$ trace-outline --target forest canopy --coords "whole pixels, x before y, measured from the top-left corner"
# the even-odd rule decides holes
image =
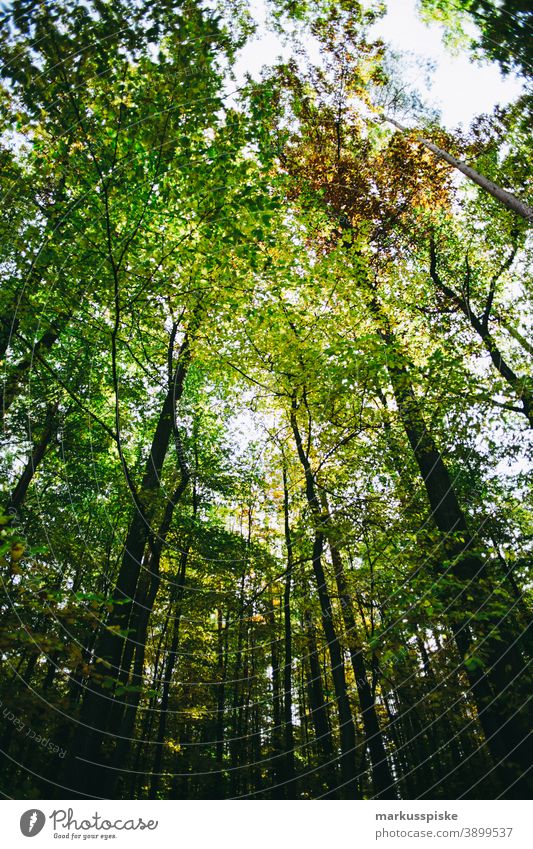
[[[371,32],[383,3],[268,0],[266,27],[288,39],[293,51],[253,76],[235,71],[242,49],[257,36],[256,9],[240,0],[11,0],[1,15],[0,159],[3,203],[0,213],[1,502],[0,506],[2,794],[11,798],[383,799],[528,798],[531,793],[531,622],[533,378],[531,368],[531,161],[527,93],[452,132],[402,77],[402,58]],[[523,3],[421,1],[419,15],[443,21],[456,34],[470,15],[479,29],[474,52],[527,79],[530,68],[529,18]]]

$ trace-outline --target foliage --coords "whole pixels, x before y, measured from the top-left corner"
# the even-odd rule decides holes
[[[296,56],[235,87],[231,69],[253,27],[243,3],[125,3],[16,0],[2,20],[1,148],[3,207],[0,219],[3,399],[2,506],[0,521],[2,750],[7,754],[3,792],[18,797],[200,798],[437,798],[517,796],[527,793],[527,661],[532,649],[526,628],[531,611],[531,414],[527,222],[479,190],[459,184],[452,170],[409,135],[377,126],[373,95],[392,81],[383,45],[369,41],[367,28],[377,13],[354,3],[270,4],[279,26],[287,19],[320,41],[322,61]],[[476,119],[469,131],[453,136],[431,121],[427,137],[525,198],[528,190],[527,132],[521,102]],[[53,747],[35,745],[22,730],[37,727]]]

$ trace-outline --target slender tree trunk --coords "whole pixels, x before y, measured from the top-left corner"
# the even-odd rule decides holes
[[[533,658],[533,635],[526,630],[531,622],[531,611],[526,603],[525,598],[524,591],[518,584],[514,574],[515,562],[508,563],[505,558],[496,539],[491,534],[491,540],[496,552],[501,571],[508,583],[511,591],[517,602],[517,605],[521,615],[523,631],[523,641],[527,648],[529,656]]]
[[[442,291],[456,306],[464,315],[481,340],[490,357],[495,368],[508,384],[521,402],[524,414],[528,420],[531,427],[533,427],[533,395],[528,384],[532,378],[519,377],[508,364],[504,358],[494,338],[490,332],[488,324],[488,315],[484,318],[477,317],[471,308],[469,301],[445,284],[437,270],[437,264],[435,246],[432,239],[430,258],[430,274],[436,288]]]
[[[456,158],[422,136],[417,135],[415,140],[430,150],[439,158],[443,160],[462,173],[482,189],[490,194],[508,209],[516,213],[530,223],[533,222],[533,209],[510,192],[502,188],[471,167]],[[393,125],[403,133],[409,133],[409,129],[405,127],[393,118],[383,115],[384,120]]]
[[[146,750],[150,751],[156,706],[157,694],[160,690],[164,671],[160,673],[163,645],[168,632],[169,622],[172,611],[172,605],[169,605],[166,612],[164,623],[158,638],[153,667],[151,686],[152,694],[145,708],[142,725],[137,743],[128,797],[134,799],[139,797],[142,784],[143,774],[140,769],[140,764],[148,759],[144,755]]]
[[[270,626],[271,640],[270,648],[272,675],[272,720],[273,724],[271,737],[272,755],[272,781],[274,798],[283,798],[284,792],[283,784],[282,731],[282,721],[281,676],[275,613],[272,596],[268,603],[267,620]]]
[[[176,369],[162,406],[146,464],[140,492],[140,502],[136,506],[128,531],[121,565],[112,598],[114,608],[96,644],[94,670],[83,701],[81,720],[74,743],[74,751],[70,761],[69,785],[84,795],[99,796],[103,776],[107,771],[101,764],[101,754],[104,738],[109,745],[108,727],[115,683],[128,676],[132,650],[128,645],[131,618],[142,564],[157,504],[157,495],[160,489],[163,465],[174,428],[175,407],[182,393],[189,360],[189,340],[186,334],[179,353]],[[86,765],[82,771],[79,767],[80,761]],[[123,665],[124,653],[126,661]]]
[[[348,590],[341,554],[330,538],[329,543],[334,571],[341,604],[352,665],[361,709],[366,742],[372,764],[372,770],[375,798],[392,799],[397,798],[394,779],[391,771],[377,714],[374,696],[370,685],[362,648],[358,643],[356,623],[352,600]]]
[[[28,374],[34,362],[35,356],[51,349],[59,337],[68,319],[68,315],[61,323],[57,323],[45,331],[39,340],[33,344],[27,343],[27,347],[30,348],[30,353],[9,369],[9,372],[3,384],[0,405],[0,421],[4,417],[20,392],[25,378]]]
[[[320,769],[324,774],[327,787],[338,782],[338,777],[336,766],[335,752],[324,694],[321,668],[317,649],[316,632],[311,613],[307,608],[304,612],[304,622],[308,649],[309,677],[307,681],[307,688],[310,712],[318,752],[325,765]]]
[[[339,728],[341,748],[341,780],[340,795],[346,798],[354,798],[357,793],[358,777],[356,762],[356,743],[355,730],[347,690],[342,649],[334,627],[333,613],[322,562],[324,543],[324,534],[322,529],[324,518],[321,513],[314,480],[309,461],[304,449],[296,417],[296,402],[293,398],[290,420],[299,458],[305,475],[306,495],[314,519],[315,525],[312,560],[322,615],[322,622],[331,662],[331,670],[334,686],[339,717]]]
[[[214,778],[214,785],[212,789],[212,797],[221,799],[225,797],[225,777],[223,769],[225,717],[224,713],[228,656],[228,631],[229,621],[223,622],[222,608],[218,607],[217,612],[217,671],[218,683],[216,689],[216,712],[215,735],[215,757],[217,768]]]
[[[4,360],[6,354],[9,348],[11,340],[16,333],[20,324],[20,319],[16,316],[17,308],[17,300],[15,299],[11,306],[10,310],[0,317],[0,363]]]
[[[179,642],[183,597],[189,551],[189,545],[181,551],[180,563],[176,585],[173,593],[175,600],[174,619],[170,649],[166,661],[163,667],[163,689],[161,703],[159,710],[159,717],[152,777],[150,788],[150,798],[157,798],[161,780],[161,771],[163,756],[163,748],[165,740],[168,715],[168,708],[172,679],[177,658],[177,653]]]
[[[459,740],[455,733],[453,725],[450,720],[449,712],[445,712],[444,715],[436,716],[431,724],[436,728],[441,724],[444,732],[439,739],[444,739],[444,747],[449,748],[451,764],[457,767],[461,762],[461,753],[459,747]],[[437,691],[438,685],[437,677],[433,669],[431,660],[423,638],[418,633],[416,639],[423,665],[423,669],[432,689]]]
[[[248,724],[246,736],[249,743],[250,755],[248,760],[249,768],[244,776],[248,782],[246,793],[254,793],[255,798],[260,798],[261,791],[268,792],[268,788],[264,786],[261,774],[262,765],[261,724],[261,715],[256,685],[257,669],[256,629],[252,626],[251,631],[249,673],[246,710],[248,719]],[[277,694],[279,700],[279,664],[278,667],[278,675]],[[280,720],[281,708],[278,704],[278,714]]]
[[[498,314],[494,314],[494,318],[498,323],[502,325],[512,338],[521,346],[523,350],[533,356],[533,345],[503,316]]]
[[[247,650],[248,636],[244,622],[245,596],[245,580],[249,563],[245,562],[240,582],[239,601],[237,616],[237,644],[233,669],[233,681],[231,706],[229,750],[231,770],[229,774],[229,794],[231,798],[238,795],[240,783],[239,767],[242,754],[242,739],[243,685],[246,674],[245,668],[246,664],[243,660],[243,643],[246,637],[245,651]],[[248,535],[250,539],[251,526],[250,513],[249,511]]]
[[[389,331],[381,331],[391,349],[388,368],[400,417],[424,482],[434,521],[443,536],[444,551],[451,564],[451,572],[469,594],[474,596],[473,613],[470,621],[464,619],[460,607],[455,612],[456,622],[452,623],[452,630],[467,676],[487,743],[500,773],[504,790],[519,797],[530,787],[527,773],[530,763],[529,740],[531,733],[524,702],[517,707],[509,697],[508,682],[516,678],[512,693],[525,677],[524,661],[514,645],[513,635],[504,619],[492,617],[487,621],[476,618],[476,608],[483,610],[489,600],[483,587],[485,565],[477,553],[445,463],[426,426],[401,355]],[[472,627],[484,641],[480,651],[484,658],[483,668],[469,660],[473,646]]]
[[[112,714],[109,724],[110,731],[117,736],[117,743],[114,754],[108,784],[108,795],[114,799],[114,792],[120,770],[126,768],[128,757],[134,737],[137,712],[144,686],[144,668],[148,627],[161,581],[160,568],[161,554],[168,534],[175,504],[180,496],[175,495],[168,503],[156,538],[151,544],[150,554],[146,559],[146,567],[138,583],[143,585],[136,599],[136,608],[132,623],[136,623],[134,638],[129,642],[134,648],[134,664],[132,674],[127,680],[128,685],[135,689],[127,693],[122,705],[119,700],[112,705]]]
[[[55,418],[58,407],[58,403],[48,405],[45,421],[44,428],[38,440],[34,444],[31,455],[12,493],[7,506],[7,510],[8,514],[16,513],[21,506],[25,498],[27,492],[36,470],[43,458],[49,446],[56,429],[55,424]]]
[[[293,711],[292,702],[292,641],[291,608],[290,604],[293,566],[294,559],[289,516],[289,498],[286,469],[284,464],[283,469],[284,518],[284,530],[287,559],[287,568],[285,577],[283,614],[284,628],[283,700],[285,764],[284,769],[285,795],[287,799],[294,798],[296,793],[295,776]]]

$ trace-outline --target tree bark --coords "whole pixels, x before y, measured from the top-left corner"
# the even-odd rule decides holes
[[[358,792],[358,772],[356,764],[356,735],[348,695],[345,676],[344,663],[341,645],[335,630],[331,602],[327,587],[322,561],[325,537],[322,529],[324,522],[309,461],[304,449],[296,417],[296,399],[293,398],[290,416],[290,420],[298,454],[304,473],[307,500],[315,523],[312,560],[321,610],[323,627],[331,662],[331,669],[339,718],[339,729],[341,748],[341,756],[340,760],[342,781],[339,790],[343,798],[355,798]]]
[[[272,677],[272,732],[271,736],[272,758],[272,789],[274,798],[283,798],[284,793],[283,782],[282,715],[281,682],[281,674],[275,614],[273,600],[271,596],[268,602],[267,620],[270,627],[270,646]]]
[[[450,475],[440,452],[426,426],[404,362],[390,331],[381,327],[381,334],[391,349],[388,369],[400,417],[422,477],[435,523],[443,536],[443,548],[451,564],[451,572],[474,598],[471,620],[458,620],[452,624],[452,630],[464,667],[489,749],[499,770],[504,790],[513,796],[525,793],[529,786],[528,772],[530,759],[528,740],[531,735],[527,715],[509,704],[508,687],[509,680],[524,678],[525,670],[523,660],[514,645],[514,638],[504,620],[492,618],[488,621],[476,619],[476,608],[482,609],[487,599],[483,585],[485,566],[479,555],[474,551],[475,545],[456,495]],[[484,657],[483,669],[469,662],[473,641],[472,627],[483,640],[482,652]],[[464,612],[456,608],[455,615],[459,617]]]
[[[307,682],[307,688],[311,720],[315,734],[316,746],[324,764],[322,768],[328,788],[337,784],[338,780],[334,746],[324,694],[322,676],[318,654],[316,638],[316,632],[311,613],[308,608],[304,612],[304,622],[308,648],[309,674]]]
[[[216,689],[215,751],[215,757],[217,768],[214,779],[212,794],[214,798],[224,798],[225,778],[223,769],[225,717],[225,700],[228,657],[228,629],[229,623],[228,618],[224,626],[222,610],[219,606],[217,610],[217,665],[218,681]]]
[[[430,150],[439,158],[443,160],[462,173],[482,189],[490,194],[508,209],[516,213],[530,223],[533,223],[533,208],[506,190],[496,184],[470,166],[451,155],[432,142],[417,134],[416,141]],[[393,125],[404,134],[410,131],[392,117],[382,116],[384,120]]]
[[[70,762],[69,784],[83,795],[97,795],[102,785],[102,772],[107,772],[99,762],[104,737],[108,738],[109,708],[113,706],[113,692],[117,682],[128,678],[131,659],[131,648],[128,643],[133,608],[144,555],[151,531],[151,523],[157,507],[156,498],[161,486],[161,474],[174,427],[175,407],[182,394],[189,361],[189,339],[186,333],[180,349],[174,375],[164,400],[154,434],[141,485],[140,500],[136,505],[126,538],[123,556],[112,599],[114,607],[96,645],[93,675],[84,697],[81,714],[81,722],[74,741],[75,753]],[[79,759],[87,764],[83,770],[79,770]]]
[[[334,542],[329,537],[329,544],[337,587],[339,593],[354,676],[360,703],[366,742],[370,754],[375,798],[396,799],[395,782],[390,767],[376,709],[375,700],[368,676],[362,648],[358,643],[356,623],[352,600],[348,588],[341,556]]]
[[[289,511],[289,498],[286,469],[284,464],[283,475],[284,532],[287,558],[287,568],[285,577],[283,614],[284,630],[283,698],[283,710],[285,761],[284,771],[285,795],[288,799],[295,798],[296,792],[295,778],[294,733],[292,710],[292,640],[291,607],[290,601],[294,558],[290,526]]]
[[[177,658],[177,653],[179,642],[181,613],[189,550],[189,545],[181,553],[179,570],[176,585],[173,593],[175,600],[174,619],[170,649],[164,666],[162,699],[159,709],[159,717],[152,777],[150,787],[150,798],[157,798],[161,780],[161,771],[163,756],[163,748],[165,740],[168,715],[168,707],[172,678]]]

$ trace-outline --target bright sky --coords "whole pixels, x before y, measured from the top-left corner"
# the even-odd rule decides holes
[[[388,0],[389,12],[371,29],[371,35],[381,38],[397,50],[411,52],[425,59],[431,59],[437,66],[433,76],[430,90],[425,89],[423,73],[412,74],[410,82],[425,95],[429,106],[436,107],[441,112],[443,125],[451,129],[461,123],[468,124],[475,115],[491,111],[496,104],[505,104],[515,99],[522,90],[522,83],[513,75],[503,78],[495,63],[477,64],[464,55],[454,56],[442,45],[442,28],[435,24],[427,26],[422,23],[415,11],[415,0]],[[237,68],[238,79],[247,71],[257,78],[263,66],[272,64],[280,54],[286,59],[292,54],[290,46],[283,44],[278,36],[261,28],[259,35],[248,43],[242,52]],[[257,21],[265,22],[264,0],[251,0],[251,9]],[[312,39],[307,39],[307,46],[312,54]]]
[[[522,92],[522,84],[517,77],[510,75],[504,78],[495,63],[476,64],[466,55],[453,56],[442,44],[442,27],[435,25],[428,26],[422,23],[415,11],[416,0],[388,0],[389,11],[386,16],[373,27],[372,34],[380,37],[396,49],[413,52],[425,58],[431,58],[437,65],[427,97],[429,105],[437,107],[441,111],[443,124],[450,128],[460,123],[468,124],[475,115],[491,111],[496,104],[505,104],[515,99]],[[423,79],[419,75],[415,86],[423,91]]]

